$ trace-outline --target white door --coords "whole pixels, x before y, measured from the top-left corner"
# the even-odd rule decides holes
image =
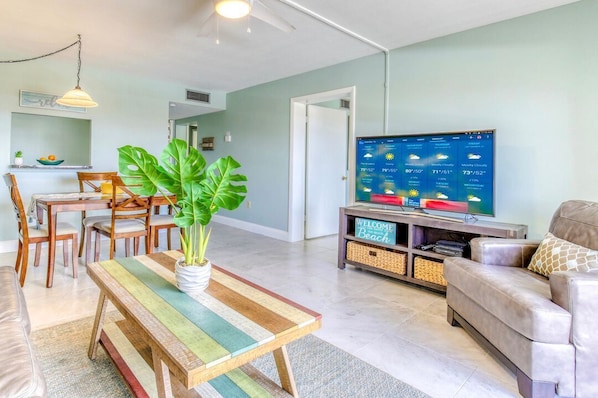
[[[305,238],[309,239],[338,233],[339,207],[346,206],[348,118],[347,111],[322,107],[314,105],[308,105],[307,110],[308,117],[307,130],[306,161],[306,191]]]

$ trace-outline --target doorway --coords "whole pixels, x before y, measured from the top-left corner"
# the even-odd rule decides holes
[[[289,241],[293,242],[315,237],[338,232],[338,207],[352,203],[354,194],[352,189],[348,189],[353,184],[353,179],[350,166],[353,162],[355,95],[355,87],[345,88],[291,99],[291,139],[289,213]],[[310,156],[308,144],[308,119],[306,115],[308,106],[336,100],[348,101],[349,107],[343,112],[348,113],[348,123],[345,115],[346,133],[344,141],[333,146],[342,157],[338,157],[338,163],[334,168],[342,167],[343,173],[333,178],[335,186],[339,180],[344,189],[334,188],[335,193],[342,192],[343,199],[331,201],[326,200],[320,201],[323,206],[319,206],[318,198],[326,197],[329,192],[318,192],[314,195],[313,189],[320,190],[327,188],[317,188],[322,183],[308,184],[308,160]],[[310,218],[316,217],[320,218],[325,213],[327,227],[320,226]],[[311,230],[311,225],[317,225],[315,232]],[[330,184],[323,183],[323,187],[328,186],[330,191]],[[326,210],[325,203],[332,204]],[[321,173],[316,173],[315,177],[320,177]],[[305,225],[310,226],[309,233]],[[330,144],[319,144],[326,145],[330,150]]]

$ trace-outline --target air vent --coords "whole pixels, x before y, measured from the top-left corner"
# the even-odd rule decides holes
[[[210,103],[210,95],[209,93],[199,92],[188,90],[186,92],[186,99],[189,100],[205,103]]]
[[[341,99],[340,102],[340,106],[341,108],[350,109],[350,102],[349,100],[345,100]]]

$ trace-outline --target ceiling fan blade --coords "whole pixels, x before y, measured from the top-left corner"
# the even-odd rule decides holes
[[[295,27],[282,18],[275,14],[272,10],[259,0],[254,0],[254,2],[251,13],[251,16],[261,20],[283,31],[288,33],[294,31]]]
[[[211,35],[215,30],[215,26],[217,17],[216,13],[212,13],[203,23],[200,27],[200,28],[197,35],[199,37],[207,37]]]
[[[208,27],[208,30],[211,24],[210,21],[213,17],[215,12],[214,9],[214,2],[211,0],[199,0],[195,12],[195,17],[200,29],[198,36],[207,36],[210,32],[205,32]]]

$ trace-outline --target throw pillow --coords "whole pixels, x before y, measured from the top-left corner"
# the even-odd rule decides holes
[[[572,243],[554,236],[549,232],[545,236],[540,245],[532,257],[528,269],[545,276],[549,276],[553,271],[564,271],[571,270],[585,272],[594,270],[598,272],[598,251],[592,250]]]

